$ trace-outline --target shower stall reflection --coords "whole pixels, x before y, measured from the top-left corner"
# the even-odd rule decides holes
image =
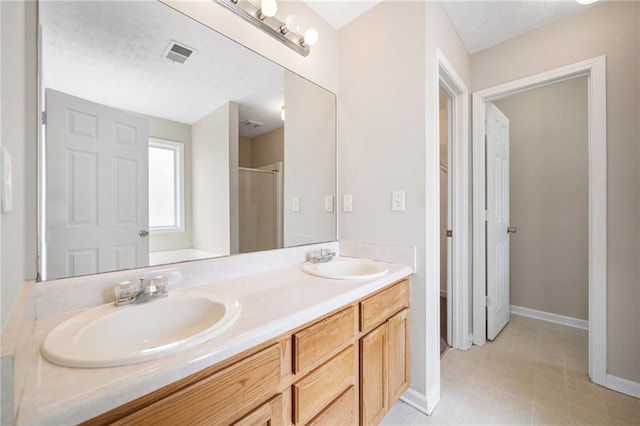
[[[238,167],[239,178],[238,182],[239,190],[239,251],[242,253],[279,248],[283,247],[282,217],[283,195],[283,184],[282,161],[257,168]]]

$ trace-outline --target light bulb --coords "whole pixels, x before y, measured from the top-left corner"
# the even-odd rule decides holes
[[[286,17],[285,22],[286,29],[289,31],[297,32],[299,28],[299,20],[297,16],[291,14]]]
[[[303,45],[307,45],[311,46],[315,45],[318,41],[319,35],[318,37],[318,33],[315,29],[311,28],[310,28],[305,31],[303,40],[302,41]]]
[[[281,110],[281,114],[280,114],[282,121],[285,121],[285,106],[283,105]]]
[[[267,17],[274,17],[277,11],[277,5],[276,0],[262,0],[261,3],[261,14]]]
[[[576,0],[576,2],[583,5],[588,5],[596,2],[599,0]]]

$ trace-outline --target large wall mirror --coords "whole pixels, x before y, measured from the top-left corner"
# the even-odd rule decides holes
[[[39,2],[40,46],[40,100],[46,114],[40,146],[39,225],[39,277],[45,280],[336,240],[335,192],[336,114],[335,95],[157,1],[114,2],[110,1],[43,1]]]

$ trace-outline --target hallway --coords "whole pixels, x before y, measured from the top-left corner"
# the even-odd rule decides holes
[[[482,347],[474,346],[468,351],[448,350],[441,361],[441,400],[431,417],[422,414],[402,402],[398,402],[383,421],[381,425],[466,424],[491,424],[528,425],[532,424],[585,425],[640,425],[640,400],[607,389],[591,383],[587,377],[587,331],[520,316],[512,315],[509,323],[494,342],[490,342]]]

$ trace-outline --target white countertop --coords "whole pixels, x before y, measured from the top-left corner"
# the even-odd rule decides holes
[[[40,356],[40,346],[48,332],[78,311],[36,320],[30,344],[26,381],[18,402],[17,425],[74,424],[87,420],[231,357],[361,298],[411,274],[413,270],[408,266],[387,263],[389,272],[386,276],[371,280],[332,280],[310,276],[302,272],[299,266],[261,273],[187,289],[237,297],[243,310],[240,318],[227,332],[197,347],[162,359],[120,367],[87,369],[61,367],[50,363]]]

